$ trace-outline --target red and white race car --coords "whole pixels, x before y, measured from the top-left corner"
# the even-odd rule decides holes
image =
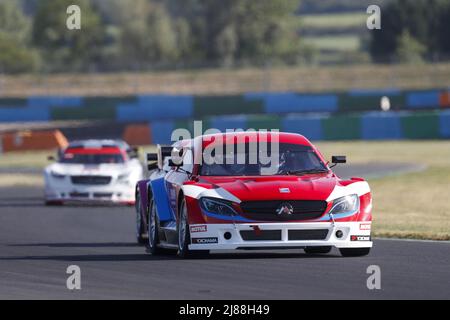
[[[65,149],[60,151],[58,159],[48,158],[56,161],[44,169],[45,186],[45,201],[47,205],[58,205],[70,202],[88,202],[117,203],[131,205],[135,203],[134,185],[143,178],[143,167],[137,155],[137,151],[123,141],[109,140],[86,140],[73,142]]]
[[[137,236],[139,243],[147,243],[149,253],[156,254],[162,249],[175,249],[181,257],[207,253],[211,250],[302,248],[309,254],[329,253],[332,247],[338,248],[343,256],[363,256],[369,254],[371,246],[372,197],[368,183],[359,177],[344,181],[335,175],[321,153],[305,137],[296,134],[265,132],[243,132],[209,135],[181,141],[170,147],[159,148],[158,154],[148,154],[148,160],[159,162],[148,166],[153,170],[148,180],[139,181],[136,188]],[[336,155],[331,162],[335,165],[346,162],[346,157]]]

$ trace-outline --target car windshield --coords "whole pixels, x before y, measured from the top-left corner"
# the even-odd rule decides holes
[[[311,173],[329,172],[327,167],[311,147],[302,145],[280,143],[278,152],[270,150],[270,143],[268,151],[262,150],[255,144],[248,144],[234,145],[234,149],[224,146],[222,154],[218,155],[211,151],[211,156],[201,165],[200,174],[206,176],[259,176],[282,175],[297,175]]]
[[[119,164],[124,163],[124,157],[120,154],[82,154],[70,153],[66,153],[61,156],[60,163],[71,164],[85,164],[89,165],[108,164]]]

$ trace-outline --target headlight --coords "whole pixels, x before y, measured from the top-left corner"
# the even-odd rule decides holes
[[[122,174],[118,176],[118,182],[123,183],[128,183],[128,179],[130,175],[129,173],[125,173],[127,174]]]
[[[237,212],[233,209],[232,204],[231,202],[225,200],[210,198],[201,198],[200,201],[202,208],[208,212],[220,215],[229,216],[233,216],[237,215]]]
[[[329,213],[332,214],[348,214],[355,213],[360,210],[359,209],[360,204],[359,203],[359,197],[356,195],[351,195],[343,197],[337,199],[333,201],[333,205],[332,208]]]
[[[52,177],[58,179],[62,179],[66,177],[66,175],[58,173],[54,171],[51,171],[50,173]]]

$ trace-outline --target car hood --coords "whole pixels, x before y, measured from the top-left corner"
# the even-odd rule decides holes
[[[86,175],[113,176],[125,173],[129,171],[128,165],[124,164],[108,164],[92,165],[72,164],[68,164],[54,163],[46,168],[47,173],[53,172],[57,174],[66,175]]]
[[[207,184],[211,184],[214,188],[222,188],[230,193],[242,201],[269,200],[326,200],[333,191],[338,183],[338,179],[333,173],[327,174],[319,174],[303,176],[285,176],[263,177],[202,177],[199,182]]]

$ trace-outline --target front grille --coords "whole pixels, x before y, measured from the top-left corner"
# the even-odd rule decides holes
[[[71,198],[89,198],[89,193],[88,193],[73,192],[69,194]]]
[[[288,233],[288,240],[293,241],[314,240],[324,240],[327,238],[328,234],[328,229],[318,229],[314,230],[289,230]]]
[[[71,178],[72,184],[79,185],[108,185],[111,181],[112,178],[109,176],[94,176],[89,175],[85,176],[72,176]]]
[[[256,231],[252,230],[247,230],[249,231],[240,231],[241,236],[244,241],[281,241],[281,230],[260,230]]]
[[[327,201],[303,200],[288,201],[280,200],[274,201],[249,201],[240,203],[244,216],[250,219],[258,221],[301,221],[317,219],[323,215],[327,207]],[[280,206],[287,203],[293,207],[293,213],[289,215],[283,214],[278,216],[277,211]]]
[[[101,198],[105,199],[105,198],[109,199],[112,198],[113,194],[114,193],[93,193],[93,197],[96,198]]]

